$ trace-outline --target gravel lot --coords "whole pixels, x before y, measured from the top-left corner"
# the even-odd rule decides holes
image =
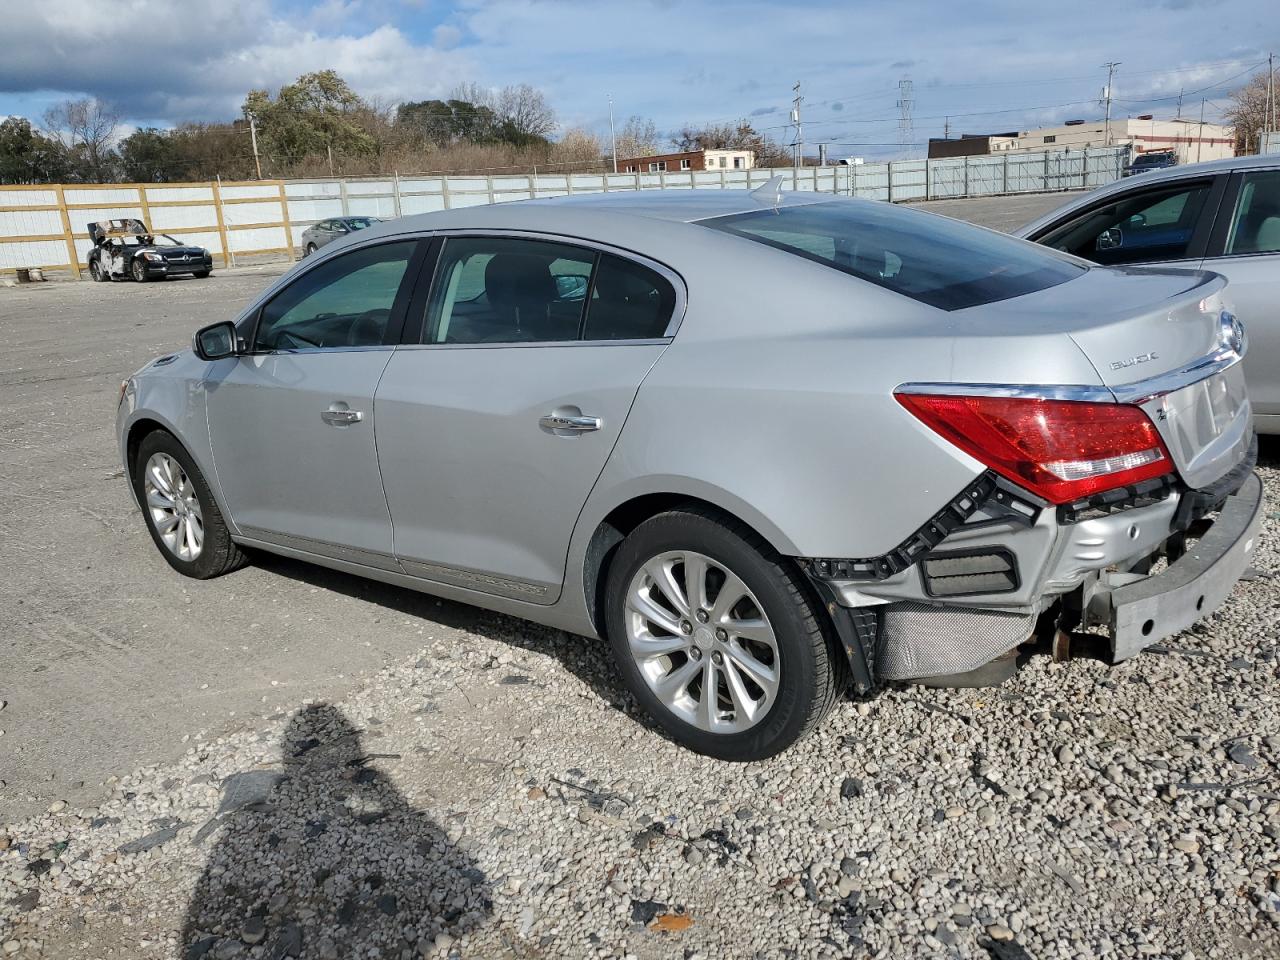
[[[1034,651],[1015,679],[995,691],[935,691],[902,686],[838,707],[819,734],[772,762],[732,766],[704,760],[669,743],[633,710],[599,645],[487,613],[279,559],[204,585],[178,579],[155,553],[121,483],[109,422],[119,378],[260,290],[266,269],[156,286],[65,284],[0,292],[0,400],[11,415],[0,429],[0,703],[0,957],[789,957],[1277,957],[1280,938],[1280,447],[1263,446],[1268,517],[1251,579],[1211,621],[1126,664],[1110,668],[1084,645],[1066,665]],[[1004,224],[1008,201],[952,202],[947,212]]]

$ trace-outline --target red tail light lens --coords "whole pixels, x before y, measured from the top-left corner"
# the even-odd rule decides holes
[[[1173,468],[1167,449],[1146,413],[1134,405],[1040,399],[898,393],[899,402],[935,432],[1002,475],[1055,504],[1067,503],[1110,489],[1171,473]]]

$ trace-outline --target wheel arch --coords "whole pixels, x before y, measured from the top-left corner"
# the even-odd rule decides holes
[[[582,588],[587,614],[598,636],[605,637],[604,592],[610,567],[618,547],[629,533],[645,521],[658,514],[683,507],[698,508],[711,511],[746,527],[761,537],[784,557],[795,556],[795,549],[789,539],[757,512],[721,491],[722,497],[711,491],[690,492],[677,489],[659,489],[633,495],[617,503],[594,526],[585,547],[582,569]]]

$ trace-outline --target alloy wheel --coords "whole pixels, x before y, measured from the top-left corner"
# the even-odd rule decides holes
[[[198,558],[203,548],[204,536],[203,515],[194,485],[179,462],[169,454],[158,452],[149,457],[144,474],[143,489],[149,516],[160,538],[168,550],[180,560],[190,562]]]
[[[627,590],[626,630],[629,650],[647,686],[672,714],[704,731],[720,734],[738,734],[765,719],[778,693],[781,667],[777,637],[762,606],[744,582],[724,565],[703,554],[691,551],[674,551],[654,556],[638,569]]]

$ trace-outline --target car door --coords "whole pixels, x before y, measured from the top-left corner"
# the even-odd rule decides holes
[[[329,258],[297,277],[261,307],[248,337],[251,346],[248,354],[216,362],[207,382],[209,424],[216,474],[234,523],[245,536],[319,554],[393,568],[391,523],[383,493],[374,439],[373,392],[399,340],[412,285],[426,245],[415,239],[369,244]]]
[[[612,450],[643,378],[666,347],[684,293],[678,278],[661,266],[590,246],[530,237],[455,235],[441,241],[429,297],[421,308],[422,332],[393,355],[377,391],[379,455],[395,533],[395,552],[406,572],[421,578],[549,605],[559,597],[570,536],[579,513]]]
[[[1189,267],[1198,266],[1206,248],[1226,180],[1224,175],[1180,178],[1144,185],[1140,182],[1131,189],[1112,194],[1041,229],[1029,239],[1107,266],[1120,266],[1156,263]]]
[[[1261,430],[1280,433],[1280,169],[1243,172],[1234,175],[1224,198],[1224,205],[1203,266],[1228,277],[1227,297],[1246,329],[1249,344],[1244,364],[1250,398]]]

